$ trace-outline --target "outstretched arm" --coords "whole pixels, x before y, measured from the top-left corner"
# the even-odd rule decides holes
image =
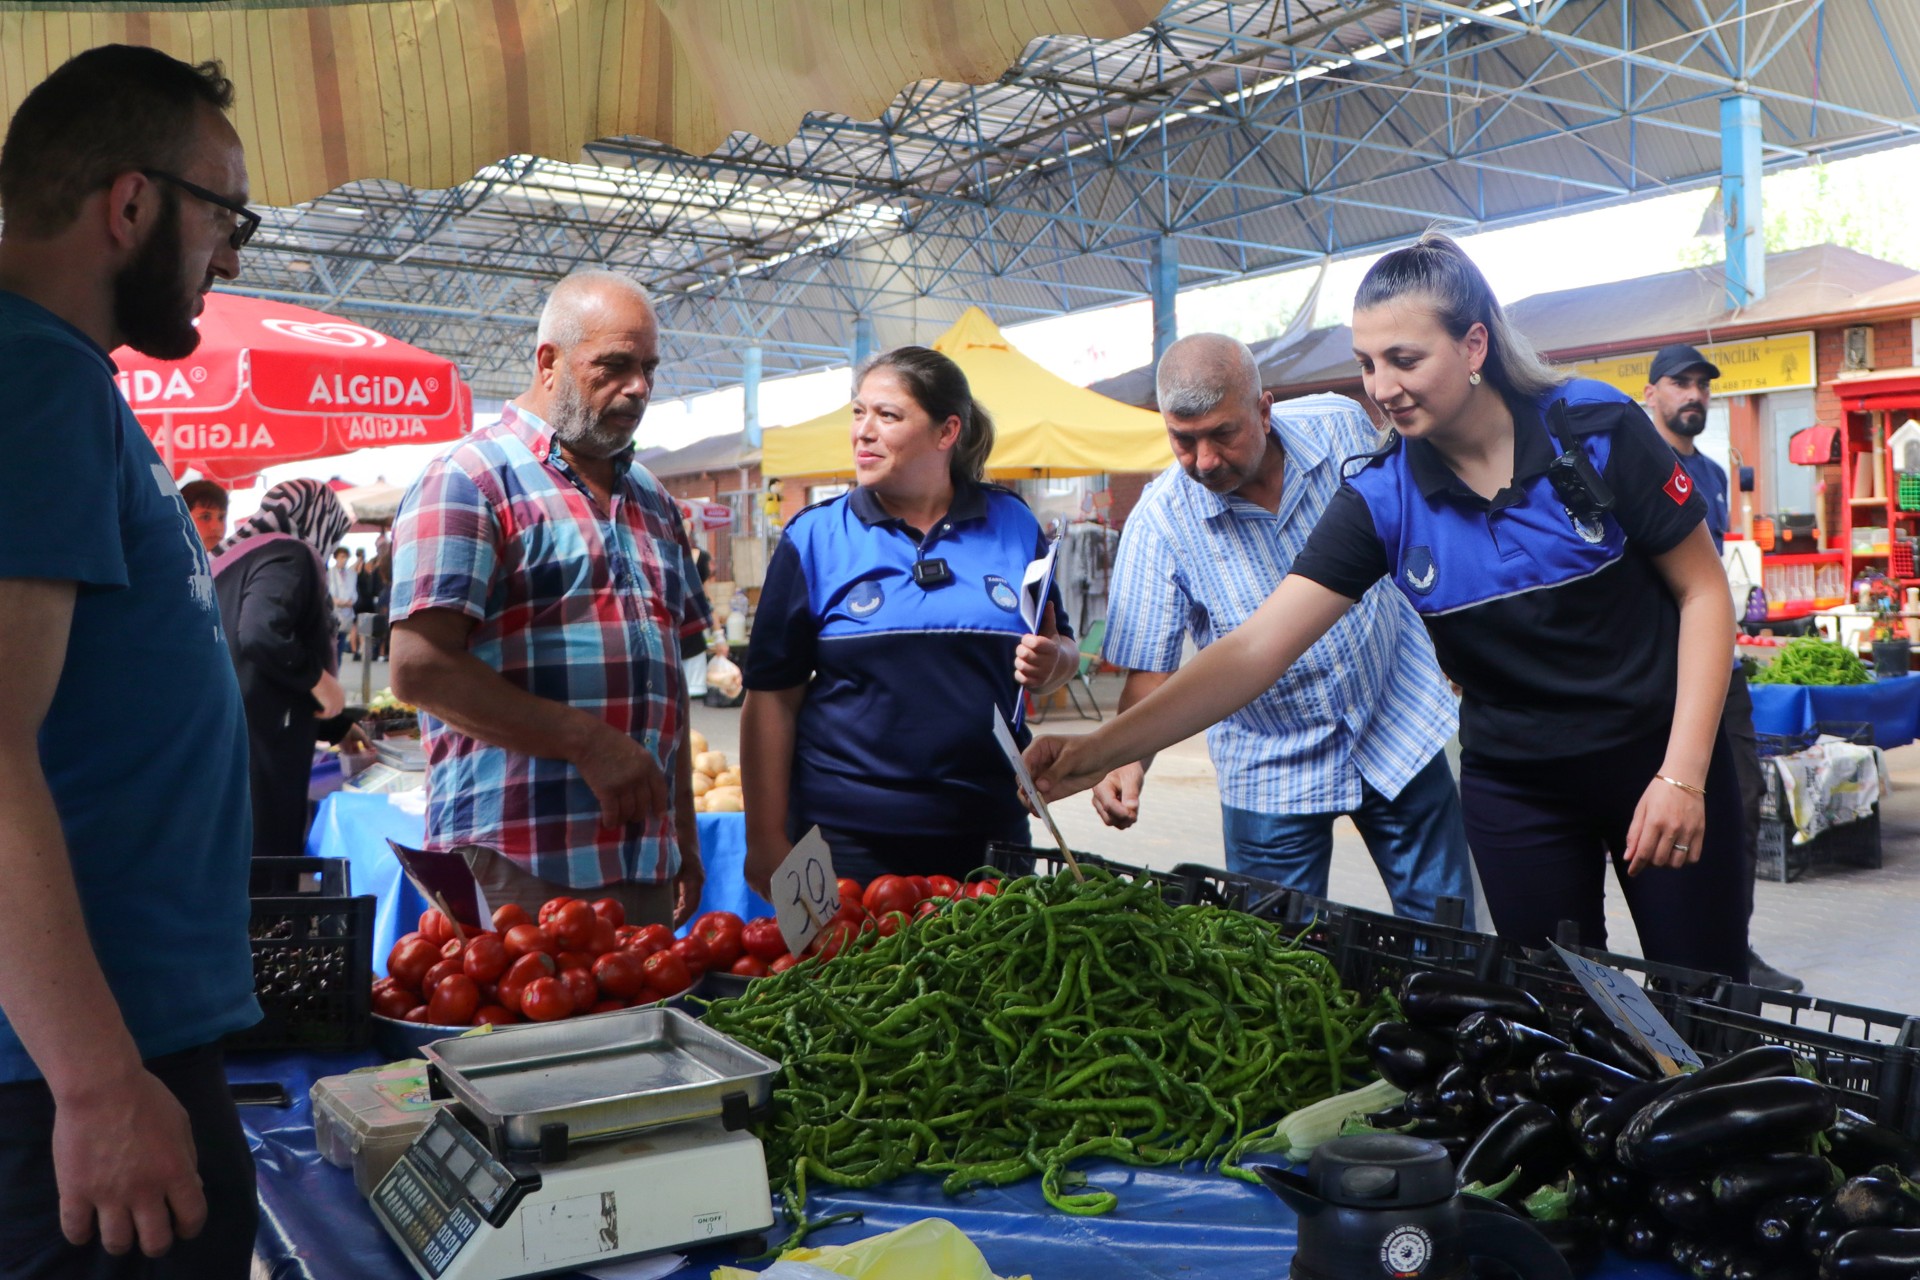
[[[1304,577],[1291,574],[1243,625],[1206,648],[1145,699],[1093,733],[1079,738],[1041,737],[1027,751],[1024,759],[1042,791],[1051,801],[1092,787],[1118,766],[1138,761],[1211,725],[1248,704],[1266,690],[1356,602]]]

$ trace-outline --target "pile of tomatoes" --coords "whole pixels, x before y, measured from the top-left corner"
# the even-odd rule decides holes
[[[774,919],[765,917],[747,923],[743,938],[746,956],[729,970],[738,976],[757,977],[780,972],[816,955],[831,959],[866,935],[891,936],[912,921],[937,912],[943,902],[959,898],[992,896],[998,893],[999,880],[983,879],[962,883],[950,877],[882,875],[863,888],[855,879],[841,878],[836,882],[840,906],[800,957],[790,953]]]
[[[501,1025],[524,1021],[551,1021],[656,1002],[683,993],[710,969],[727,970],[743,957],[744,920],[728,912],[713,912],[699,918],[686,937],[676,939],[666,925],[627,926],[621,904],[607,897],[591,902],[561,896],[542,905],[537,921],[511,903],[494,912],[491,930],[465,935],[437,908],[422,913],[417,931],[399,938],[388,956],[388,976],[373,982],[372,1012],[390,1018],[438,1026]]]

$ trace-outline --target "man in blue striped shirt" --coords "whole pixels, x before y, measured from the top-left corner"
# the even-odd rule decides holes
[[[1431,920],[1440,896],[1463,898],[1472,925],[1472,890],[1458,793],[1443,750],[1456,725],[1456,711],[1424,629],[1403,596],[1390,583],[1376,586],[1265,695],[1209,730],[1208,743],[1220,787],[1228,868],[1326,896],[1335,816],[1348,813],[1359,827],[1399,915]],[[1338,395],[1311,396],[1275,406],[1246,347],[1230,337],[1202,333],[1177,341],[1161,359],[1156,386],[1177,463],[1149,485],[1125,526],[1112,578],[1104,658],[1128,671],[1120,709],[1141,701],[1177,669],[1185,636],[1201,648],[1243,623],[1280,583],[1341,481],[1342,462],[1375,447],[1372,423],[1356,402]],[[1136,821],[1147,761],[1115,770],[1093,792],[1093,805],[1108,825],[1124,829]]]

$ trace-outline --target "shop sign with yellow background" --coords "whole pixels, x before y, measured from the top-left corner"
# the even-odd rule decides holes
[[[1803,389],[1814,387],[1814,335],[1810,332],[1698,346],[1702,354],[1720,370],[1720,377],[1712,383],[1712,392],[1717,396]],[[1638,400],[1643,396],[1654,352],[1650,351],[1563,366],[1567,373],[1607,383]]]

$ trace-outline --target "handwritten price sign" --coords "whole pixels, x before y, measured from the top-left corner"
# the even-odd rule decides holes
[[[840,909],[837,883],[828,846],[815,827],[806,833],[774,872],[771,883],[777,923],[790,952],[798,956]]]
[[[1617,1027],[1648,1051],[1667,1075],[1680,1074],[1681,1064],[1695,1068],[1702,1066],[1702,1061],[1651,1003],[1641,988],[1620,971],[1572,953],[1553,942],[1553,947],[1597,1006]]]

